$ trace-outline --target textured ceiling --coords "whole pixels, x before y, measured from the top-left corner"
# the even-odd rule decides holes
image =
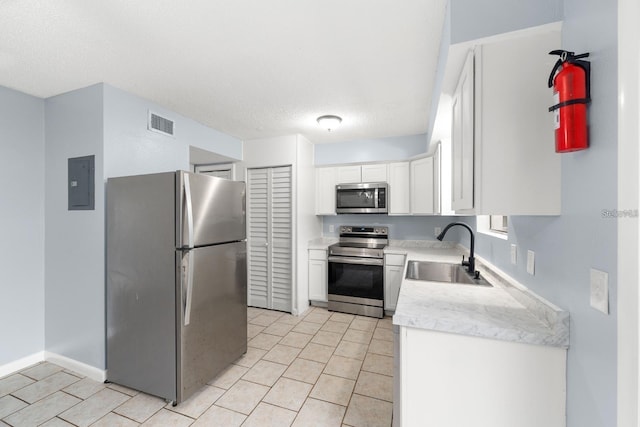
[[[100,82],[106,82],[241,139],[247,139],[301,133],[314,142],[329,142],[427,133],[431,93],[434,81],[446,0],[142,0],[0,0],[0,85],[41,97],[48,97]],[[330,132],[318,128],[314,118],[324,114],[336,114],[343,118],[342,127]]]

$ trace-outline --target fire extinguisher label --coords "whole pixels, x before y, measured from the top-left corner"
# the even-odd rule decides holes
[[[560,109],[558,108],[553,111],[554,128],[556,129],[556,130],[560,128]],[[555,105],[559,104],[560,100],[559,93],[554,91],[553,96],[553,101],[554,105]]]

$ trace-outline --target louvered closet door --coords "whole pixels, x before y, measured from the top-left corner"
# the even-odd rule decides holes
[[[292,175],[290,166],[272,168],[248,169],[248,188],[249,262],[249,305],[291,312],[292,266],[291,262],[292,250],[292,203],[291,190]]]

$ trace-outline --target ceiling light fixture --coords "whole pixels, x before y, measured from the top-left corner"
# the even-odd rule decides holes
[[[324,128],[325,128],[330,132],[331,130],[336,128],[340,124],[342,120],[341,117],[334,115],[324,115],[317,118],[317,123]]]

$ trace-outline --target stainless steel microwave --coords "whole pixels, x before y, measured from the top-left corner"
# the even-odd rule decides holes
[[[340,184],[336,185],[336,214],[371,214],[388,213],[388,183],[358,183],[356,184]]]

